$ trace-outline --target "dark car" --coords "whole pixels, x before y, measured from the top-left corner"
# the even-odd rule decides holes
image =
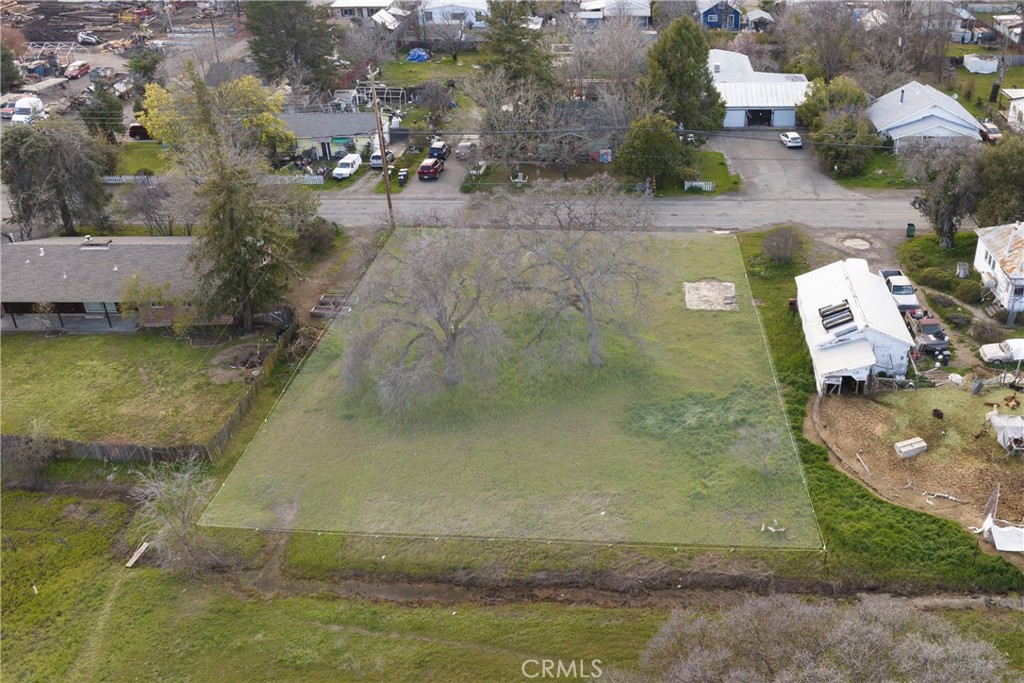
[[[438,179],[444,170],[444,163],[443,159],[437,158],[428,158],[422,162],[418,169],[417,174],[420,180],[433,179]]]
[[[447,159],[451,152],[451,147],[449,143],[442,141],[436,141],[431,143],[428,155],[429,158],[434,158],[443,160]]]
[[[919,308],[905,314],[905,318],[908,328],[914,339],[915,344],[920,351],[936,354],[946,352],[950,346],[948,336],[939,319],[923,308]]]
[[[152,137],[144,125],[137,123],[129,124],[128,131],[128,135],[131,139],[139,141],[140,140],[152,140]]]
[[[0,118],[7,119],[11,119],[13,116],[15,108],[15,103],[17,98],[9,100],[0,107]]]

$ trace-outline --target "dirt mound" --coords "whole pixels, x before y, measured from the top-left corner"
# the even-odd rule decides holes
[[[219,352],[210,362],[207,374],[214,383],[221,384],[237,381],[242,381],[262,371],[262,363],[271,345],[249,344],[240,344]]]

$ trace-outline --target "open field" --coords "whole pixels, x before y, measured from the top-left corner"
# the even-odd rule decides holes
[[[484,61],[484,54],[477,52],[460,52],[458,62],[453,61],[450,54],[435,52],[433,58],[424,63],[415,63],[406,61],[407,52],[402,52],[397,59],[383,64],[381,80],[391,87],[408,87],[417,85],[430,80],[438,81],[444,84],[450,79],[464,79],[480,72],[478,68]]]
[[[657,263],[665,277],[649,298],[647,316],[641,327],[646,355],[621,339],[608,337],[608,366],[595,371],[584,365],[532,380],[509,365],[500,371],[497,386],[483,393],[465,387],[447,394],[412,420],[401,424],[381,420],[374,410],[345,400],[339,381],[346,318],[339,318],[318,351],[309,359],[204,516],[206,525],[448,537],[538,539],[815,549],[821,542],[774,382],[733,237],[675,235],[656,239]],[[713,311],[686,308],[683,284],[708,278],[737,284],[736,309]],[[788,530],[774,534],[762,528],[775,522]]]
[[[220,345],[212,349],[191,348],[187,341],[162,337],[160,332],[141,331],[131,334],[64,335],[52,338],[32,333],[5,333],[0,341],[3,374],[2,431],[8,434],[29,434],[36,418],[47,435],[77,440],[150,445],[170,445],[202,442],[211,437],[231,413],[247,389],[240,377],[218,384],[211,376],[211,362],[230,345]]]
[[[899,158],[893,152],[878,150],[873,150],[867,164],[862,172],[856,176],[835,178],[836,182],[848,189],[898,189],[916,187],[917,183],[905,177],[900,166]]]

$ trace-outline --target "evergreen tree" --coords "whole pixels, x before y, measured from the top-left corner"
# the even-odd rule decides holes
[[[542,44],[540,32],[527,27],[526,23],[530,13],[530,4],[515,0],[488,0],[487,30],[481,48],[490,58],[485,67],[490,71],[503,70],[513,83],[531,82],[545,90],[553,89],[557,84],[550,54]]]
[[[0,93],[7,93],[20,88],[24,83],[20,69],[17,64],[13,52],[5,45],[0,45]]]
[[[333,62],[333,54],[340,37],[336,28],[328,22],[329,17],[326,6],[314,6],[305,1],[284,2],[273,0],[260,0],[245,3],[245,25],[250,34],[249,50],[262,76],[272,81],[286,77],[293,81],[311,82],[321,88],[332,89],[337,75],[337,70]]]
[[[97,86],[88,103],[81,107],[79,112],[89,131],[95,135],[104,139],[110,143],[116,143],[116,135],[126,133],[126,128],[123,121],[123,105],[110,88],[103,86]]]
[[[656,90],[660,90],[667,109],[673,119],[689,130],[716,130],[721,128],[725,114],[725,105],[713,83],[712,76],[708,68],[708,45],[701,28],[690,19],[683,17],[676,20],[661,34],[648,53],[651,83]]]
[[[641,179],[653,179],[657,188],[663,188],[666,182],[679,178],[685,173],[685,169],[691,165],[693,156],[691,149],[680,142],[673,122],[661,114],[652,114],[631,124],[624,143],[618,153],[615,162],[620,169]]]

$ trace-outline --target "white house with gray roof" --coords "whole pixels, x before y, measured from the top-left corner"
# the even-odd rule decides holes
[[[1008,224],[977,229],[978,240],[973,266],[981,275],[983,285],[993,293],[996,302],[1008,312],[1008,324],[1013,325],[1017,314],[1024,310],[1024,222]]]
[[[951,138],[966,138],[974,140],[981,140],[982,125],[956,100],[932,87],[914,80],[874,100],[868,110],[868,116],[878,132],[886,138],[893,141],[895,149],[898,153],[902,142],[908,140]]]
[[[312,150],[317,159],[330,159],[344,154],[350,145],[354,145],[356,149],[370,141],[376,133],[376,120],[374,114],[357,112],[355,113],[298,113],[281,115],[287,129],[295,135],[297,149],[301,152]]]

